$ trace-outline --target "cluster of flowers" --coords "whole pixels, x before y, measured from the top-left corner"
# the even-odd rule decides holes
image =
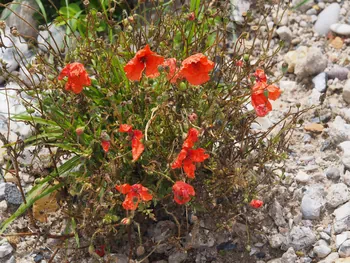
[[[143,49],[139,50],[131,60],[125,65],[124,70],[128,79],[134,81],[140,81],[143,73],[150,78],[154,78],[160,75],[159,70],[162,67],[167,69],[167,78],[171,83],[175,83],[180,79],[186,79],[191,85],[200,85],[210,80],[209,73],[214,67],[214,62],[210,61],[206,56],[200,53],[190,56],[183,61],[180,68],[177,67],[177,62],[175,58],[163,59],[165,58],[151,51],[147,44]],[[184,171],[188,178],[194,179],[196,167],[195,163],[200,163],[209,158],[209,156],[203,148],[193,149],[194,144],[198,141],[199,131],[191,127],[183,144],[180,152],[171,166],[172,169],[183,168]],[[277,86],[267,84],[267,78],[263,70],[257,69],[255,73],[256,83],[252,88],[251,101],[257,115],[261,117],[269,113],[273,109],[268,99],[275,100],[280,96],[281,92]],[[91,81],[83,65],[76,62],[67,65],[60,74],[58,78],[61,81],[64,77],[68,77],[65,88],[67,91],[71,91],[77,94],[81,93],[84,86],[91,86]],[[149,201],[153,198],[148,189],[140,184],[129,185],[128,184],[114,186],[118,191],[127,196],[122,204],[125,210],[136,210],[140,201]],[[132,156],[134,162],[138,160],[145,148],[141,141],[143,134],[141,130],[133,129],[131,125],[126,124],[122,124],[118,132],[127,133],[131,139]],[[183,181],[178,181],[173,185],[174,201],[179,204],[184,204],[190,201],[192,196],[196,195],[193,187]],[[101,136],[101,145],[106,154],[109,150],[110,146],[110,137],[104,132]],[[263,202],[259,200],[252,200],[250,204],[253,208],[258,208],[262,206]]]
[[[209,73],[214,67],[214,62],[210,61],[206,56],[200,53],[195,54],[185,59],[181,64],[181,68],[177,68],[177,62],[176,58],[165,59],[161,56],[151,51],[149,46],[147,45],[135,54],[134,58],[129,61],[124,68],[124,70],[128,79],[134,81],[140,81],[143,71],[148,78],[154,78],[160,76],[159,67],[166,68],[168,72],[167,79],[172,83],[176,83],[177,80],[185,78],[191,85],[200,85],[210,80]]]

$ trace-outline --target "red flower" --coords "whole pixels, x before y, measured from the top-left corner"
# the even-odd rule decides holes
[[[279,88],[275,85],[268,85],[266,76],[263,70],[259,69],[257,69],[255,73],[256,81],[255,85],[252,88],[251,102],[258,116],[261,117],[265,116],[269,112],[272,110],[272,106],[270,102],[269,103],[269,99],[274,100],[275,100],[280,97],[281,92]]]
[[[176,65],[176,59],[174,58],[168,58],[170,59],[166,59],[163,64],[164,67],[168,67],[169,69],[167,76],[167,79],[172,83],[176,83],[177,79],[181,77],[178,72],[179,72],[179,70]]]
[[[180,75],[184,77],[190,84],[195,85],[200,85],[206,82],[210,79],[209,74],[209,73],[214,67],[214,62],[210,61],[206,56],[200,53],[198,53],[187,58],[182,62],[182,66],[180,70]]]
[[[172,169],[180,168],[183,167],[184,171],[189,178],[194,178],[195,176],[195,172],[196,168],[195,163],[200,162],[202,162],[208,158],[209,158],[209,154],[205,154],[205,150],[203,148],[193,149],[192,148],[194,144],[198,139],[198,135],[199,133],[196,129],[192,128],[191,128],[188,133],[187,137],[183,144],[182,149],[176,159],[171,166]]]
[[[102,131],[101,134],[101,145],[103,149],[106,153],[109,151],[110,145],[110,138],[106,131]]]
[[[141,140],[143,137],[142,131],[138,130],[133,130],[131,125],[126,124],[122,124],[119,129],[120,132],[127,132],[131,137],[132,147],[132,151],[133,161],[136,161],[141,155],[144,150],[144,146],[141,141]]]
[[[250,202],[250,206],[254,208],[259,208],[263,206],[263,201],[254,199]]]
[[[244,65],[242,60],[237,60],[239,61],[236,61],[235,65],[238,67],[243,67],[243,65]]]
[[[148,45],[146,45],[143,49],[139,50],[134,57],[134,58],[129,61],[124,68],[124,70],[128,79],[134,81],[138,81],[142,78],[142,73],[145,69],[145,73],[147,77],[154,78],[158,76],[159,74],[158,70],[158,66],[162,64],[164,61],[164,57],[160,56],[154,52],[151,51]]]
[[[116,185],[115,188],[121,193],[126,195],[126,197],[122,205],[124,209],[129,210],[136,210],[141,199],[143,201],[148,201],[152,200],[152,196],[148,191],[148,189],[140,184],[135,184],[131,186],[128,184],[125,184],[121,185]]]
[[[85,69],[83,64],[75,62],[67,65],[66,66],[61,72],[59,76],[58,75],[58,80],[62,80],[64,77],[68,77],[68,80],[65,86],[66,91],[72,90],[75,94],[78,94],[82,92],[84,86],[89,86],[91,85],[91,81]]]
[[[182,181],[178,181],[173,185],[172,189],[174,194],[174,201],[179,204],[184,204],[191,200],[191,196],[195,196],[195,192],[193,187],[190,185]]]
[[[110,145],[110,141],[101,141],[101,145],[103,149],[106,153],[109,151]]]
[[[190,13],[189,13],[187,18],[188,18],[189,21],[191,21],[195,20],[195,14],[196,13],[192,12]]]
[[[95,253],[99,255],[100,257],[104,257],[105,253],[105,245],[102,245],[98,247],[95,251]]]

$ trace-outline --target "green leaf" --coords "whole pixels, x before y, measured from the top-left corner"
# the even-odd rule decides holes
[[[12,119],[20,121],[25,121],[32,122],[45,125],[49,125],[59,127],[59,126],[56,122],[44,119],[43,118],[29,115],[18,114],[20,115],[14,115],[12,118]]]
[[[311,0],[302,0],[302,1],[298,3],[295,7],[292,8],[295,9],[296,9],[304,5]]]
[[[72,229],[74,233],[75,238],[78,248],[80,247],[80,241],[79,236],[77,232],[76,226],[76,222],[74,218],[72,216],[71,221],[72,225]]]

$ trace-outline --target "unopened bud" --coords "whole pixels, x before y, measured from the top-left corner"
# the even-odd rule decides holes
[[[131,219],[129,218],[124,218],[121,220],[121,224],[126,225],[130,225],[131,221]]]
[[[80,127],[76,128],[76,133],[79,137],[80,136],[84,133],[85,128],[83,127]]]
[[[183,82],[182,81],[179,85],[179,90],[184,91],[186,91],[187,87],[187,85]]]
[[[249,60],[249,56],[250,58],[249,54],[244,54],[243,57],[244,61],[248,62]]]

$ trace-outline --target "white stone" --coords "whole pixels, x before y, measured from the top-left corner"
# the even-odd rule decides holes
[[[7,210],[8,206],[6,200],[4,200],[0,202],[0,213],[3,213]]]
[[[328,59],[326,55],[319,48],[315,47],[310,47],[307,52],[306,57],[297,60],[295,66],[294,73],[300,78],[318,74],[322,72],[326,69],[328,63]]]
[[[330,27],[331,30],[336,33],[342,35],[350,35],[350,25],[346,24],[342,24],[336,23],[337,24],[332,24]]]
[[[0,247],[0,258],[3,258],[8,255],[12,253],[13,249],[13,247],[7,242],[5,242],[1,244]]]
[[[344,258],[345,257],[350,257],[350,240],[346,240],[346,241],[342,243],[342,244],[339,248],[338,252],[340,257]]]
[[[302,183],[306,183],[310,180],[310,176],[306,173],[303,171],[299,171],[296,176],[296,178],[295,178],[297,182]]]
[[[319,263],[335,263],[334,261],[339,258],[339,256],[337,252],[333,252],[330,254],[324,259],[318,262]]]
[[[343,243],[344,242],[348,239],[350,238],[350,231],[346,231],[340,234],[336,235],[336,248],[338,249]]]
[[[335,184],[331,185],[329,189],[328,188],[328,193],[326,197],[327,203],[327,205],[331,208],[335,208],[340,205],[350,200],[350,194],[348,190],[348,187],[343,183],[337,183],[339,184]]]
[[[276,32],[282,41],[283,40],[287,42],[290,42],[292,40],[293,34],[292,36],[292,31],[286,26],[281,26],[283,27],[279,27],[276,31]]]
[[[350,104],[350,79],[348,79],[345,83],[345,84],[343,88],[343,98],[346,103]]]
[[[330,254],[332,249],[327,246],[321,245],[323,246],[315,246],[313,250],[315,254],[316,254],[318,258],[324,258]]]
[[[336,3],[333,3],[326,8],[318,15],[318,19],[316,23],[314,28],[316,32],[320,35],[325,35],[329,32],[330,28],[331,25],[337,23],[339,18],[340,9],[340,5]]]

